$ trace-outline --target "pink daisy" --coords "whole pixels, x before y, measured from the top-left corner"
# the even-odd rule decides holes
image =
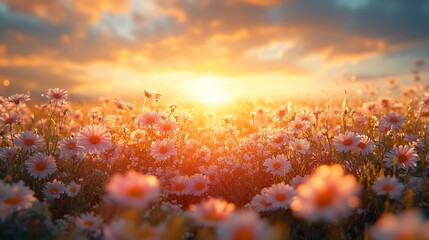
[[[192,176],[191,176],[189,180],[189,184],[190,188],[189,187],[190,194],[197,196],[198,196],[208,191],[208,189],[210,182],[209,178],[207,176],[200,174],[196,174]]]
[[[354,176],[350,175],[344,175],[344,171],[340,165],[334,165],[330,166],[324,165],[316,169],[315,173],[312,174],[309,179],[297,187],[296,196],[291,204],[291,208],[296,216],[304,218],[310,222],[324,220],[333,222],[338,220],[338,218],[350,213],[352,209],[358,206],[359,202],[357,195],[360,191],[360,187],[357,182]]]
[[[188,216],[189,216],[199,225],[211,226],[215,226],[229,217],[231,213],[233,213],[235,209],[235,205],[227,202],[221,199],[214,198],[210,198],[210,199],[203,201],[199,204],[191,204],[187,212]]]
[[[74,197],[78,195],[79,191],[80,191],[81,185],[78,184],[73,181],[71,182],[70,182],[68,186],[67,185],[65,191],[68,196],[70,197]]]
[[[93,153],[98,154],[102,151],[110,148],[111,144],[111,134],[104,127],[97,125],[87,125],[79,131],[77,138],[77,142],[79,146],[81,146],[89,153]]]
[[[26,131],[20,133],[15,136],[14,143],[16,146],[20,147],[24,150],[31,151],[36,151],[40,148],[44,146],[44,140],[43,138],[32,131]]]
[[[309,150],[310,146],[309,142],[305,139],[300,139],[294,138],[292,141],[292,142],[291,146],[294,151],[299,153],[306,154]]]
[[[273,233],[272,232],[267,222],[260,219],[258,214],[253,211],[245,211],[243,212],[238,212],[231,214],[229,218],[224,221],[217,226],[217,235],[218,239],[226,240],[245,239],[252,239],[256,240],[271,239]]]
[[[252,208],[259,212],[273,210],[273,203],[268,200],[268,194],[266,193],[260,193],[262,194],[258,194],[253,197],[251,203],[249,204],[253,207]]]
[[[77,140],[77,139],[73,137],[68,137],[70,138],[65,138],[60,141],[59,148],[60,153],[61,157],[66,158],[70,157],[82,152],[83,148],[83,147],[78,145]]]
[[[287,210],[295,194],[295,190],[290,185],[286,185],[283,181],[282,183],[272,185],[271,187],[267,189],[266,193],[267,197],[267,201],[272,203],[273,210],[274,209],[282,208]]]
[[[13,124],[18,122],[20,118],[20,115],[16,113],[12,112],[6,112],[8,113],[4,113],[0,118],[0,123],[7,125],[9,124]]]
[[[189,177],[187,176],[177,176],[170,180],[170,185],[169,192],[172,194],[180,195],[184,195],[189,193]]]
[[[128,171],[125,175],[115,174],[110,180],[106,187],[107,194],[109,199],[121,205],[126,206],[130,206],[139,209],[143,209],[151,202],[158,200],[160,193],[160,185],[159,181],[155,176],[149,175],[144,175],[134,171]]]
[[[162,140],[157,140],[153,142],[150,148],[150,153],[152,157],[158,160],[164,160],[172,156],[176,155],[176,149],[174,145],[174,141],[166,138]]]
[[[366,155],[371,154],[374,148],[374,142],[371,140],[365,135],[359,135],[360,139],[359,143],[358,144],[355,148],[354,151],[363,155]]]
[[[164,134],[164,133],[171,134],[175,132],[177,130],[178,126],[177,122],[167,119],[163,121],[158,122],[157,129],[159,133]]]
[[[65,185],[60,181],[55,180],[52,182],[48,183],[45,185],[44,194],[46,198],[51,199],[59,199],[61,194],[64,193],[65,189]]]
[[[291,121],[289,125],[289,131],[292,133],[296,133],[304,131],[310,128],[310,123],[308,121],[304,121],[297,119],[295,121]]]
[[[419,158],[413,147],[406,145],[400,145],[402,146],[392,148],[390,152],[385,156],[384,160],[386,164],[387,167],[398,166],[407,169],[410,167],[413,168],[416,166],[416,162],[419,161]]]
[[[18,105],[23,102],[29,101],[30,100],[30,96],[26,94],[15,94],[11,96],[6,99],[7,102],[13,103],[17,105]]]
[[[299,113],[295,118],[295,120],[306,121],[310,123],[314,123],[316,122],[316,118],[314,114],[313,113],[308,111],[306,111]]]
[[[85,213],[81,214],[77,219],[76,217],[76,225],[78,229],[88,231],[96,232],[101,231],[101,229],[103,225],[103,218],[100,216],[96,215],[92,212],[88,212],[90,213]]]
[[[281,155],[273,156],[275,157],[265,159],[263,166],[267,167],[266,171],[269,172],[274,175],[283,176],[287,174],[290,171],[291,165],[290,161],[288,161],[286,156],[282,154]]]
[[[271,144],[275,147],[281,147],[285,145],[289,141],[289,137],[287,133],[284,131],[276,131],[272,134],[271,139]]]
[[[28,159],[25,163],[27,170],[31,176],[37,179],[43,179],[50,175],[56,171],[56,161],[52,156],[46,155],[43,153],[38,153]]]
[[[153,112],[146,112],[138,116],[136,119],[140,127],[147,127],[157,125],[161,120],[161,114],[155,111]]]
[[[348,131],[347,130],[344,134],[340,134],[334,138],[334,144],[337,150],[341,152],[347,152],[352,150],[356,147],[357,147],[361,140],[361,139],[356,133]]]
[[[390,112],[392,113],[386,113],[382,118],[382,122],[383,122],[389,126],[395,131],[406,121],[404,117],[403,117],[399,114],[395,112]]]
[[[68,94],[66,90],[58,88],[50,88],[47,93],[46,97],[51,101],[54,103],[60,103],[68,100]]]
[[[304,175],[306,176],[302,177],[298,175],[296,176],[290,181],[290,185],[296,189],[297,189],[297,187],[308,180],[309,176],[310,175]]]
[[[24,184],[21,180],[17,183],[7,184],[0,180],[0,219],[5,219],[9,216],[14,212],[18,210],[27,208],[31,207],[33,203],[36,199],[34,196],[34,192],[24,185]]]
[[[387,177],[384,176],[377,178],[377,180],[373,183],[372,188],[374,192],[378,195],[388,195],[389,198],[393,199],[398,197],[402,195],[404,189],[404,185],[395,177]]]

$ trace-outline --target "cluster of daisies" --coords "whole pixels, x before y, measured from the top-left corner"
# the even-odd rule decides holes
[[[31,107],[26,104],[32,99],[25,93],[0,98],[1,110],[0,122],[2,138],[0,151],[0,237],[12,237],[2,233],[2,226],[7,226],[41,204],[51,212],[51,237],[72,236],[76,238],[115,239],[205,238],[228,239],[280,239],[287,236],[299,238],[332,237],[329,230],[301,231],[289,231],[278,227],[279,221],[294,225],[298,229],[316,225],[339,226],[345,221],[356,221],[354,226],[343,226],[341,238],[405,239],[412,238],[429,239],[428,205],[429,175],[428,161],[429,143],[429,95],[416,96],[411,103],[386,97],[372,102],[356,102],[352,106],[328,107],[266,104],[253,104],[235,109],[234,115],[219,117],[214,114],[181,109],[176,105],[163,106],[159,101],[161,94],[145,90],[143,109],[119,99],[102,99],[102,106],[88,109],[70,104],[67,91],[59,88],[48,89],[45,102]]]

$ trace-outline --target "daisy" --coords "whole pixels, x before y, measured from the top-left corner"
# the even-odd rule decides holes
[[[309,151],[310,146],[309,142],[305,139],[298,139],[296,138],[292,140],[292,146],[291,146],[293,150],[299,153],[305,154],[306,153]]]
[[[360,188],[354,176],[350,175],[344,175],[344,171],[340,165],[334,165],[330,166],[324,165],[316,169],[316,170],[309,178],[309,179],[297,187],[296,196],[291,204],[291,208],[296,216],[304,218],[310,222],[324,220],[334,222],[340,217],[346,215],[351,212],[351,209],[356,207],[359,203],[359,199],[356,195],[360,192]]]
[[[20,147],[24,150],[29,151],[36,151],[40,148],[44,146],[44,140],[43,138],[32,131],[26,131],[20,133],[15,136],[14,143],[16,146]]]
[[[0,123],[7,125],[8,124],[13,124],[18,122],[20,118],[20,115],[16,113],[12,112],[6,112],[8,113],[4,113],[0,118]]]
[[[306,121],[310,123],[314,123],[316,122],[316,118],[314,114],[313,113],[308,111],[306,111],[299,113],[295,118],[295,120]]]
[[[306,130],[310,127],[310,123],[307,121],[303,121],[298,119],[294,121],[292,121],[290,122],[289,127],[289,131],[292,133],[296,133],[301,132]]]
[[[0,180],[0,219],[4,220],[14,212],[18,210],[25,209],[31,207],[33,203],[36,199],[34,196],[34,192],[24,185],[24,184],[21,180],[17,183],[7,184]]]
[[[76,155],[79,153],[81,153],[83,149],[83,147],[78,145],[77,140],[75,137],[68,137],[70,138],[65,138],[60,141],[59,148],[60,153],[61,157],[66,158]]]
[[[341,152],[347,152],[352,150],[356,147],[357,147],[361,140],[361,139],[356,133],[348,131],[347,131],[343,134],[340,133],[340,134],[334,138],[334,144],[337,150]]]
[[[70,197],[74,197],[78,195],[79,191],[80,191],[81,185],[78,184],[73,181],[71,182],[70,182],[68,186],[67,185],[65,191],[68,196]]]
[[[172,194],[180,195],[184,195],[189,193],[189,177],[187,176],[177,176],[170,180],[170,185],[169,192]]]
[[[262,194],[258,194],[253,197],[251,202],[250,204],[254,210],[255,209],[258,212],[274,210],[273,205],[268,199],[268,194],[266,193],[260,193]]]
[[[171,134],[175,132],[177,130],[178,126],[177,122],[167,119],[163,121],[161,121],[158,123],[157,128],[158,132],[162,134],[164,133]]]
[[[138,129],[131,132],[130,136],[131,140],[135,143],[139,143],[144,141],[145,139],[146,133],[145,131],[141,129]]]
[[[109,199],[121,205],[126,206],[130,206],[139,209],[143,209],[151,202],[158,200],[160,193],[160,185],[159,181],[155,176],[149,175],[144,175],[134,171],[128,171],[124,176],[119,174],[115,174],[110,180],[106,187],[107,194]]]
[[[272,185],[271,187],[267,189],[266,193],[268,202],[272,203],[272,208],[275,209],[282,208],[287,210],[295,194],[295,190],[290,185],[286,185],[283,181],[282,183]]]
[[[366,155],[371,154],[374,148],[374,143],[368,136],[364,135],[359,135],[360,139],[359,143],[358,144],[354,149],[354,151],[363,155]]]
[[[286,105],[287,106],[282,106],[277,109],[274,113],[275,119],[280,120],[284,119],[290,111],[290,106]]]
[[[14,103],[15,105],[19,105],[20,103],[25,102],[30,100],[30,96],[26,94],[15,94],[11,96],[6,99],[7,102]]]
[[[81,146],[89,153],[93,153],[98,154],[102,151],[110,148],[111,144],[111,134],[104,127],[97,125],[87,125],[79,131],[77,138],[77,142],[79,146]]]
[[[402,168],[407,169],[410,167],[413,168],[416,166],[416,162],[419,161],[419,158],[413,147],[411,147],[407,145],[400,145],[402,146],[392,148],[390,152],[386,155],[383,161],[385,161],[386,165],[386,166],[390,167],[394,166],[398,166]]]
[[[218,169],[217,165],[211,165],[206,168],[202,166],[198,167],[198,168],[202,174],[207,175],[211,183],[213,183],[217,182],[219,178],[218,173]]]
[[[383,176],[378,178],[377,179],[372,186],[373,191],[378,195],[388,195],[389,198],[392,199],[396,198],[402,195],[404,189],[404,185],[395,177],[387,177]]]
[[[384,213],[370,229],[370,235],[372,239],[377,240],[393,240],[416,239],[429,239],[429,221],[425,221],[423,216],[420,211],[413,209],[400,213],[396,215],[389,213]]]
[[[203,146],[199,148],[195,151],[194,157],[205,162],[209,162],[211,158],[211,153],[210,149],[205,146]]]
[[[283,131],[275,131],[271,137],[271,144],[275,147],[281,147],[285,145],[289,141],[289,137],[287,133]]]
[[[310,175],[304,175],[306,176],[302,177],[298,175],[296,176],[290,181],[290,185],[296,189],[297,189],[297,187],[308,180],[309,176]]]
[[[12,147],[2,147],[4,148],[0,148],[0,159],[4,161],[6,161],[12,159],[15,155],[17,151],[16,148]]]
[[[189,210],[188,208],[187,215],[191,218],[199,225],[211,226],[215,226],[229,217],[233,213],[235,209],[235,205],[227,202],[221,199],[213,198],[204,201],[199,204],[194,204],[190,205]]]
[[[174,145],[174,141],[166,138],[162,140],[157,140],[153,142],[150,148],[150,153],[152,157],[158,160],[164,160],[172,156],[176,155],[176,149]]]
[[[281,155],[273,156],[275,157],[265,159],[263,166],[267,167],[266,171],[274,175],[283,176],[287,174],[290,171],[291,165],[290,161],[288,161],[286,156],[282,154]]]
[[[46,155],[43,153],[38,153],[28,159],[25,163],[27,170],[31,176],[37,179],[43,179],[50,175],[54,172],[56,171],[56,161],[52,156]]]
[[[189,183],[190,189],[189,187],[190,194],[197,196],[198,196],[208,191],[208,186],[210,183],[210,181],[208,177],[204,175],[200,174],[195,174],[189,178]]]
[[[140,127],[147,127],[157,125],[161,120],[161,114],[155,111],[153,112],[146,112],[140,115],[136,118],[136,120]]]
[[[258,214],[253,211],[245,211],[241,212],[237,212],[230,215],[230,217],[218,225],[216,229],[218,239],[226,240],[243,239],[251,239],[258,240],[271,239],[272,235],[272,232],[267,222],[259,218]]]
[[[60,103],[68,100],[68,94],[66,90],[58,88],[50,88],[48,91],[46,96],[51,102],[56,103]]]
[[[389,126],[395,131],[406,121],[404,117],[403,117],[399,114],[395,112],[390,112],[392,113],[386,113],[382,118],[382,122],[383,122]]]
[[[94,214],[93,212],[88,212],[90,213],[85,213],[81,214],[77,219],[76,217],[76,225],[78,229],[83,230],[94,232],[96,232],[100,231],[103,225],[103,218],[99,216]]]
[[[54,181],[45,185],[44,194],[46,198],[51,199],[59,199],[61,194],[65,191],[65,185],[60,181],[54,180]]]

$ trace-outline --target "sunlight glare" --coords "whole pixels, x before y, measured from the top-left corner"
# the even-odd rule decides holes
[[[225,84],[226,80],[220,77],[212,76],[205,76],[190,83],[190,88],[193,93],[193,97],[198,101],[203,103],[214,104],[219,104],[225,102],[230,97],[226,91]]]

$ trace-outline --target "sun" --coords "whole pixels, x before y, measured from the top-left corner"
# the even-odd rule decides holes
[[[226,102],[230,97],[225,86],[226,82],[226,79],[220,77],[214,76],[205,76],[195,80],[190,83],[190,88],[193,97],[196,101],[208,104],[218,104]]]

